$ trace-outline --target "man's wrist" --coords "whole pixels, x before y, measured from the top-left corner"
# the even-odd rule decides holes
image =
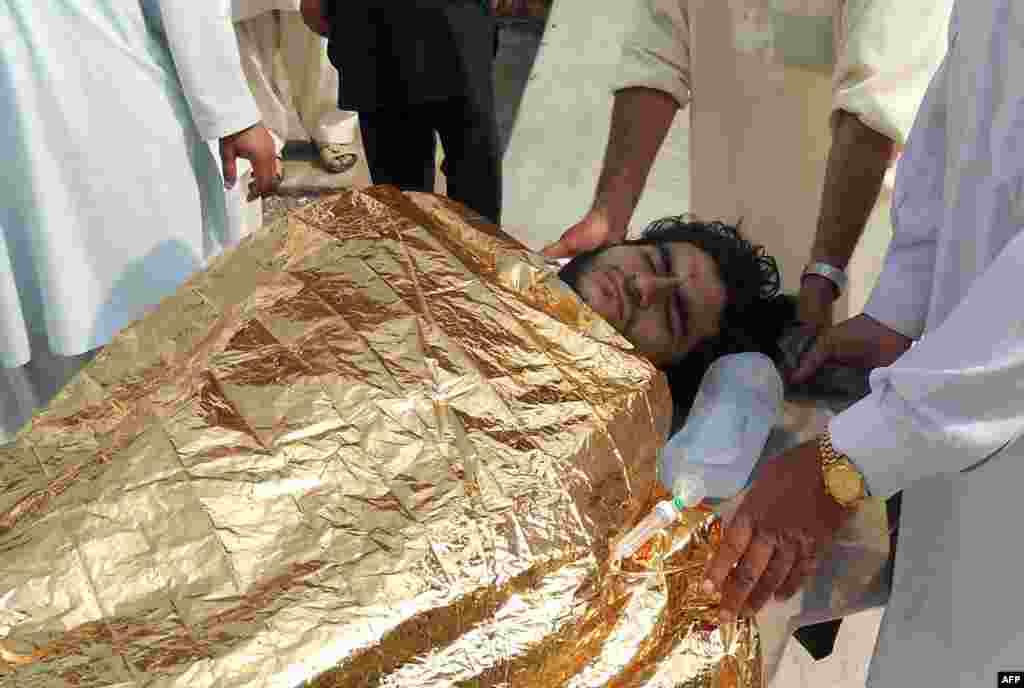
[[[822,301],[834,302],[840,295],[839,291],[834,283],[823,277],[816,275],[804,275],[801,279],[800,290],[803,295],[810,291],[814,295],[822,297]]]
[[[612,198],[605,194],[599,194],[591,207],[591,213],[599,216],[607,223],[609,240],[616,242],[624,240],[628,232],[628,224],[632,213],[632,209],[627,202]]]
[[[820,464],[827,494],[838,504],[844,508],[856,508],[864,499],[870,495],[863,473],[849,457],[835,449],[832,444],[830,430],[825,430],[818,438],[817,444]]]
[[[831,288],[833,295],[833,299],[837,299],[845,288],[848,280],[844,270],[830,263],[822,261],[812,261],[806,265],[801,276],[801,288],[809,286],[817,290],[822,290],[827,286]]]

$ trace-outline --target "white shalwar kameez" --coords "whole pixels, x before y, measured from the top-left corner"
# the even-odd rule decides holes
[[[0,209],[0,442],[8,438],[95,350],[168,294],[210,258],[238,240],[227,221],[226,199],[220,170],[208,143],[256,124],[261,117],[242,73],[228,1],[8,0],[0,10],[0,149],[6,152]]]
[[[339,76],[326,54],[326,39],[312,32],[304,23],[299,10],[299,0],[233,0],[234,16],[238,43],[247,80],[262,114],[264,123],[273,134],[279,155],[287,140],[307,138],[319,144],[353,144],[358,124],[357,112],[338,110]],[[296,131],[293,122],[296,115],[303,131]]]
[[[1019,301],[1024,274],[1024,4],[1016,0],[960,0],[954,10],[947,56],[926,94],[898,169],[893,208],[894,237],[878,284],[864,312],[918,342],[893,365],[872,371],[870,395],[830,422],[834,446],[849,455],[863,471],[870,491],[882,497],[904,490],[892,594],[869,673],[869,687],[934,686],[985,688],[997,685],[997,671],[1024,669],[1024,605],[1020,513],[1024,468],[1024,313]]]
[[[786,291],[796,291],[815,236],[831,136],[831,114],[840,109],[857,116],[863,123],[902,146],[928,83],[944,54],[949,14],[953,0],[639,0],[612,90],[641,87],[664,91],[690,112],[689,154],[692,204],[687,208],[702,218],[741,223],[744,232],[778,258]],[[850,265],[851,295],[859,309],[869,290],[878,256],[858,251]],[[884,222],[871,225],[862,244],[885,246],[891,228]],[[885,191],[878,202],[887,207],[890,195]],[[844,304],[837,304],[837,314],[844,313]]]

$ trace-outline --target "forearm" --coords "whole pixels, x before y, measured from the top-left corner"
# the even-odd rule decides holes
[[[176,72],[189,105],[193,119],[200,134],[204,139],[213,140],[244,130],[260,121],[260,113],[244,75],[228,2],[221,0],[214,2],[207,1],[193,5],[182,0],[166,0],[158,4],[166,37],[173,59]]]
[[[1024,260],[1024,234],[1013,238],[987,269],[975,278],[963,299],[942,323],[922,336],[916,344],[892,365],[872,371],[870,395],[830,421],[834,447],[852,458],[863,471],[873,495],[888,496],[929,475],[963,471],[989,457],[1024,434],[1024,342],[1017,314],[992,307],[1016,287]]]
[[[593,208],[608,212],[610,225],[615,238],[625,237],[630,218],[639,200],[652,165],[669,129],[679,105],[674,97],[662,91],[646,88],[628,88],[617,92],[615,96],[609,137],[602,169],[598,182]]]
[[[828,160],[817,228],[811,254],[811,262],[822,262],[845,269],[863,232],[881,189],[884,177],[892,157],[895,145],[891,139],[865,125],[853,114],[839,110],[833,140]]]

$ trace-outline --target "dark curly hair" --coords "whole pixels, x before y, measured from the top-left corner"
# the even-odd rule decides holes
[[[718,358],[724,355],[749,351],[762,352],[781,365],[782,355],[778,342],[784,330],[796,321],[796,303],[793,297],[780,294],[781,278],[776,261],[764,248],[745,239],[737,227],[718,222],[702,222],[685,215],[664,218],[651,223],[639,238],[622,242],[629,245],[653,245],[671,242],[686,242],[698,246],[713,259],[726,289],[726,300],[718,335],[705,341],[681,360],[662,366],[668,378],[674,404],[673,431],[683,425],[706,369]],[[575,290],[578,281],[595,257],[608,247],[603,247],[577,256],[560,270],[560,278]]]

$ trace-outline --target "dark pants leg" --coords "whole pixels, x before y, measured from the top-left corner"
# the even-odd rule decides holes
[[[436,146],[434,126],[417,107],[402,109],[387,109],[371,112],[359,112],[359,122],[365,155],[373,184],[398,186],[402,190],[434,192],[436,164],[435,155]]]
[[[502,186],[500,144],[493,108],[481,107],[468,98],[457,98],[423,106],[431,110],[431,119],[437,128],[445,155],[444,170],[446,177],[448,197],[465,205],[496,224],[500,224]]]
[[[408,107],[402,110],[383,110],[359,115],[365,154],[373,183],[394,185],[403,190],[433,192],[435,179],[435,131],[439,134],[445,157],[443,168],[446,175],[447,195],[495,223],[500,223],[501,193],[500,153],[496,121],[493,112],[477,106],[469,98],[454,98]]]

